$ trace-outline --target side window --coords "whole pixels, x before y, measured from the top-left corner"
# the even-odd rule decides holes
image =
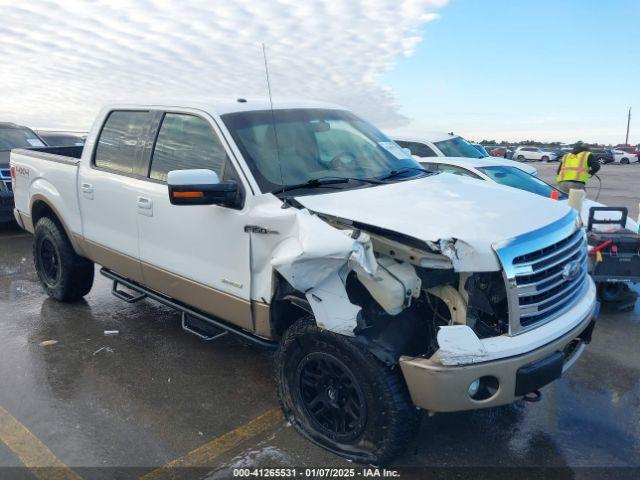
[[[94,164],[98,167],[121,173],[132,174],[139,150],[138,145],[144,134],[147,125],[151,117],[151,113],[147,111],[113,111],[109,115],[100,134],[95,153]]]
[[[460,167],[447,164],[439,164],[439,170],[445,172],[467,177],[479,179],[482,178],[477,175],[466,169]]]
[[[156,142],[151,161],[150,178],[166,182],[168,172],[174,170],[199,169],[209,169],[215,171],[221,180],[231,175],[235,177],[232,172],[225,172],[229,159],[220,140],[207,121],[196,116],[187,114],[167,113],[164,117]],[[233,170],[230,166],[227,170]]]
[[[430,147],[424,144],[418,142],[402,141],[396,141],[397,144],[403,148],[408,148],[411,152],[411,154],[422,158],[429,157],[436,157],[437,155]]]

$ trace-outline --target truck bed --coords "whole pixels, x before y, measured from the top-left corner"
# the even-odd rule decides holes
[[[46,147],[30,149],[15,149],[10,152],[10,164],[15,167],[15,185],[14,196],[15,206],[23,220],[26,227],[30,225],[33,207],[37,202],[46,200],[47,205],[56,212],[60,218],[64,218],[70,231],[74,233],[82,232],[78,198],[78,168],[83,149],[82,145],[69,147]]]

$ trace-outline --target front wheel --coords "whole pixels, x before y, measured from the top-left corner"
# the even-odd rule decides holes
[[[621,164],[626,165],[630,163],[629,159],[627,158],[622,158],[620,161]]]
[[[525,161],[525,157],[522,155],[518,155],[517,158],[517,160],[522,161],[520,162]]]
[[[309,317],[296,323],[285,333],[276,356],[275,368],[279,399],[287,420],[303,435],[323,448],[354,461],[365,463],[384,464],[398,454],[414,436],[419,426],[419,414],[410,399],[406,386],[398,368],[390,368],[378,361],[372,354],[349,338],[317,327],[313,318]]]
[[[540,159],[544,162],[549,162],[550,160],[551,159],[547,156],[544,156]]]
[[[91,290],[94,278],[94,263],[76,254],[62,228],[50,218],[46,217],[39,220],[36,225],[34,234],[33,253],[35,266],[38,277],[47,294],[54,299],[60,301],[70,301],[79,300]]]

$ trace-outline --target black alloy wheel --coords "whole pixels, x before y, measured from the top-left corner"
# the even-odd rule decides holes
[[[352,371],[341,361],[333,355],[323,352],[315,352],[306,356],[300,363],[297,370],[297,394],[309,418],[317,429],[326,435],[338,441],[350,441],[360,436],[364,430],[367,416],[366,409],[365,396]]]
[[[53,243],[49,238],[44,238],[40,243],[39,250],[40,260],[42,267],[42,276],[47,286],[52,287],[56,286],[60,280],[61,275],[60,260],[59,252]]]

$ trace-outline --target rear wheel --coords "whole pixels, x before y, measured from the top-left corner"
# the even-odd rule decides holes
[[[626,165],[630,163],[629,159],[625,157],[620,160],[620,163]]]
[[[410,399],[406,386],[398,368],[390,368],[378,361],[372,354],[349,338],[318,328],[313,318],[309,317],[294,324],[284,335],[276,357],[276,378],[280,403],[289,422],[303,435],[323,448],[354,461],[378,464],[386,463],[400,452],[413,437],[419,426],[419,416]]]
[[[36,225],[34,234],[33,253],[35,266],[38,277],[48,295],[58,301],[72,301],[80,299],[91,290],[94,278],[94,263],[76,254],[72,247],[68,238],[60,226],[50,218],[46,217],[40,219]]]
[[[548,156],[544,156],[540,159],[544,162],[549,162],[550,160]]]

